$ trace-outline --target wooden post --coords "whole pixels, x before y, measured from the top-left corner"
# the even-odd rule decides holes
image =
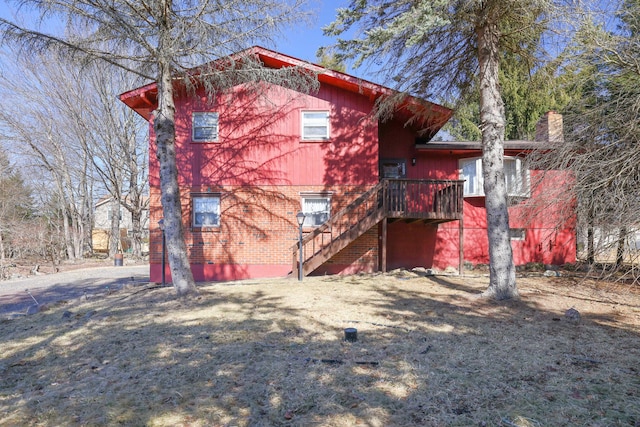
[[[381,269],[383,273],[387,273],[387,224],[388,220],[386,214],[382,222],[382,229],[381,256],[382,261],[381,265]]]
[[[463,275],[464,263],[464,248],[463,244],[464,240],[464,223],[462,215],[459,221],[459,275]]]
[[[297,251],[294,251],[293,253],[292,268],[292,273],[291,277],[297,278],[298,276],[298,262]]]

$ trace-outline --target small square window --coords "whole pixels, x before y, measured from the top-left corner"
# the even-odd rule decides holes
[[[522,228],[510,228],[509,230],[510,240],[521,241],[525,240],[526,236],[526,230]]]
[[[331,210],[331,197],[325,194],[319,194],[317,195],[304,195],[302,198],[302,211],[305,215],[303,226],[308,227],[316,227],[321,225],[329,219]]]
[[[192,115],[192,140],[196,142],[214,142],[218,141],[218,128],[219,116],[217,112],[194,112]]]
[[[302,140],[328,140],[330,135],[329,116],[329,111],[302,111]]]
[[[193,227],[203,228],[212,227],[220,227],[220,195],[199,195],[192,197]]]

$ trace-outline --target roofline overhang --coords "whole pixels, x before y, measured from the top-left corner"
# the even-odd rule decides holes
[[[317,74],[319,82],[365,96],[372,102],[382,97],[397,94],[393,89],[337,71],[328,69],[319,65],[299,59],[258,46],[256,46],[231,56],[240,57],[252,54],[257,56],[264,65],[272,68],[295,67],[303,68]],[[425,117],[419,125],[426,126],[425,121],[431,129],[431,135],[435,134],[453,115],[453,110],[443,106],[411,96],[407,96],[397,109],[400,117],[409,120],[415,115]],[[151,119],[152,112],[157,108],[157,84],[154,82],[123,93],[119,96],[120,100],[148,121]],[[192,71],[197,74],[199,67],[195,67]]]
[[[416,151],[431,152],[444,152],[449,153],[453,151],[463,153],[482,152],[482,143],[478,141],[446,141],[444,142],[430,142],[423,144],[416,144],[415,147]],[[542,150],[545,150],[549,148],[549,142],[518,140],[508,140],[504,142],[504,150],[507,151],[514,152],[515,151],[525,153]]]

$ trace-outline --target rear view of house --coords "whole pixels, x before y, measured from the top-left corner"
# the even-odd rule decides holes
[[[473,264],[489,262],[481,183],[480,145],[469,143],[434,143],[429,141],[453,114],[450,109],[410,97],[396,109],[392,119],[380,121],[370,115],[378,98],[390,94],[390,89],[262,48],[256,47],[251,50],[267,67],[301,66],[319,74],[320,90],[309,94],[265,83],[259,94],[239,85],[210,101],[203,93],[191,94],[176,87],[176,146],[185,233],[194,277],[199,281],[284,276],[297,273],[299,256],[297,212],[303,212],[302,273],[309,274],[370,272],[402,267],[460,268],[464,261]],[[516,262],[572,262],[575,258],[575,241],[571,223],[558,228],[551,214],[532,220],[520,211],[537,195],[530,184],[532,172],[526,169],[525,154],[534,147],[515,141],[506,153],[507,180],[512,180],[514,221],[512,230]],[[150,244],[151,280],[160,281],[162,233],[157,225],[162,216],[158,170],[152,126],[150,142]],[[154,83],[120,95],[122,101],[152,123],[157,91]]]

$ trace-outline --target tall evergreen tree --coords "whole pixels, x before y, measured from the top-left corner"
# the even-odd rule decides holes
[[[508,33],[519,30],[521,36],[509,43],[517,43],[500,52],[500,60],[499,81],[502,99],[505,106],[505,140],[534,140],[536,123],[545,112],[552,110],[561,111],[570,100],[565,81],[565,76],[559,72],[564,59],[561,55],[545,63],[538,62],[536,54],[540,49],[545,28],[541,25],[520,29],[519,22],[501,22],[501,33]],[[476,79],[467,92],[465,98],[457,101],[459,106],[447,127],[448,131],[455,137],[462,140],[479,140],[481,136],[479,120],[479,92]]]
[[[481,130],[484,188],[487,217],[490,264],[490,284],[484,295],[498,299],[508,299],[518,296],[509,231],[506,187],[503,167],[505,122],[505,111],[499,82],[500,74],[500,60],[506,52],[516,52],[529,32],[523,30],[532,28],[540,32],[546,29],[553,14],[553,0],[548,0],[352,0],[348,8],[338,10],[336,21],[326,28],[326,33],[337,37],[356,27],[361,30],[357,37],[338,40],[336,48],[342,58],[354,59],[356,66],[368,62],[379,68],[379,72],[388,79],[397,83],[397,91],[427,98],[437,95],[449,100],[464,95],[475,85],[479,94],[479,126]],[[535,52],[527,52],[533,59]]]

